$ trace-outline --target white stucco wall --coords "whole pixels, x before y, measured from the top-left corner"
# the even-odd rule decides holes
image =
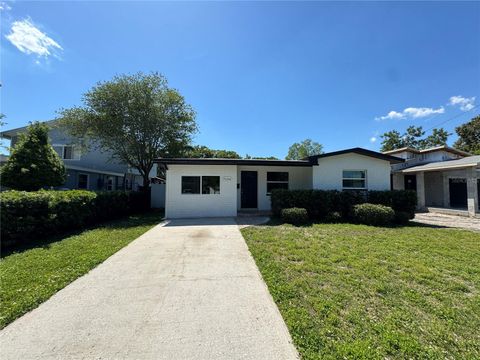
[[[166,218],[212,217],[219,217],[236,216],[237,210],[237,191],[236,187],[237,181],[237,165],[169,165],[166,174],[166,197],[165,214]],[[220,194],[181,194],[181,176],[220,176]]]
[[[271,202],[270,195],[267,195],[267,172],[289,172],[289,189],[293,190],[300,189],[312,189],[312,168],[310,167],[271,166],[244,166],[238,165],[237,176],[240,187],[237,191],[237,208],[241,209],[241,171],[256,171],[258,179],[258,210],[263,210],[267,211],[271,209]]]
[[[367,170],[367,190],[390,190],[390,174],[391,170],[390,163],[387,161],[357,154],[352,153],[335,156],[322,158],[318,159],[319,166],[313,166],[313,188],[325,190],[343,190],[342,184],[343,170]]]

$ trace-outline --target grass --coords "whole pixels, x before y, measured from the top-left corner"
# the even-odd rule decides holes
[[[296,227],[285,225],[249,227],[242,230],[251,252],[288,327],[299,352],[304,359],[480,359],[480,234],[468,231],[412,226],[397,228],[386,228],[347,224],[315,224],[310,226]]]
[[[153,212],[106,223],[91,229],[75,234],[51,239],[40,243],[35,247],[18,252],[7,254],[0,262],[0,328],[2,328],[20,316],[33,309],[70,283],[90,270],[158,223],[162,217],[160,213]]]

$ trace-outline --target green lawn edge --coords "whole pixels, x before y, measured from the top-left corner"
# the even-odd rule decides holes
[[[448,358],[480,359],[480,266],[480,234],[471,231],[414,226],[387,228],[347,224],[317,224],[301,227],[271,223],[265,226],[248,227],[240,230],[269,290],[282,315],[302,359],[429,359]]]

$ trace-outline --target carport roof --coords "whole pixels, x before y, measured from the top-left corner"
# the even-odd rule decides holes
[[[471,156],[460,159],[454,160],[450,160],[438,162],[434,162],[422,165],[415,166],[401,170],[402,173],[411,173],[425,171],[430,171],[447,170],[464,168],[476,166],[480,166],[480,155],[475,156]]]

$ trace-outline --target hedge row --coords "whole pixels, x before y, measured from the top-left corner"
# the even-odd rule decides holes
[[[146,198],[149,193],[116,191],[106,192],[94,192],[83,190],[58,191],[50,190],[42,190],[34,192],[12,191],[0,192],[1,239],[2,247],[28,242],[29,240],[80,228],[93,224],[146,210],[148,202]]]
[[[281,216],[281,210],[289,208],[305,208],[311,220],[322,221],[326,220],[335,213],[340,214],[341,218],[348,220],[353,219],[353,210],[355,205],[367,203],[383,205],[390,207],[394,210],[396,219],[413,219],[417,203],[417,197],[415,192],[410,190],[376,191],[347,191],[325,190],[292,190],[276,189],[272,191],[271,200],[272,211],[275,216]]]

